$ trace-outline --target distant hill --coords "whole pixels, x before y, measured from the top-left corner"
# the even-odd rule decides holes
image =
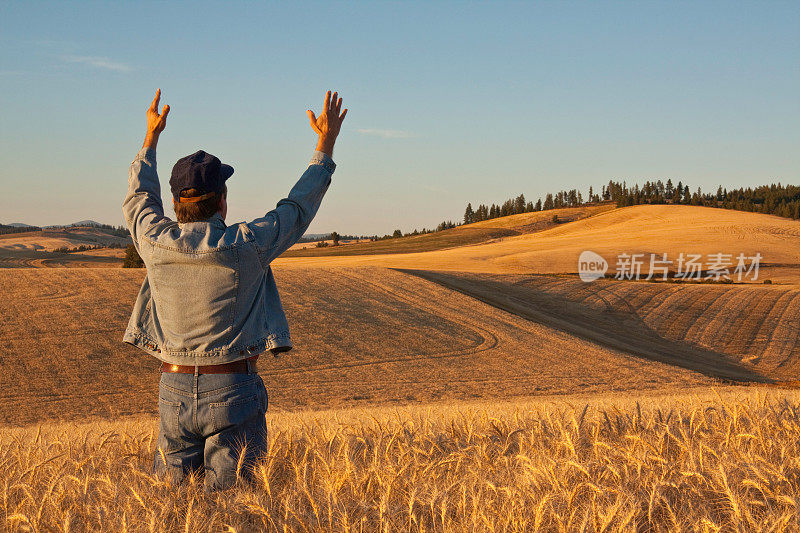
[[[72,226],[90,226],[101,227],[105,225],[92,220],[91,220],[84,220],[69,224]]]
[[[114,227],[109,225],[97,222],[93,220],[88,219],[69,224],[61,225],[53,225],[43,226],[43,228],[56,228],[79,227]]]
[[[39,226],[18,222],[4,224],[0,224],[3,227],[26,228],[31,228],[31,230],[38,230],[44,228],[55,228],[78,227],[90,227],[113,228],[114,226],[102,223],[89,219],[67,224],[55,224],[43,226]]]
[[[32,232],[41,230],[41,228],[20,223],[13,223],[8,225],[0,224],[0,235],[24,233]]]

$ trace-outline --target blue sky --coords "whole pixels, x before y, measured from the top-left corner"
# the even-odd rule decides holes
[[[434,226],[444,218],[459,219],[467,202],[498,202],[523,192],[529,200],[559,189],[599,187],[610,179],[636,181],[671,178],[708,189],[800,180],[800,2],[785,2],[419,3],[58,3],[0,3],[0,184],[0,223],[63,224],[86,218],[119,225],[129,165],[144,140],[145,110],[158,86],[172,111],[157,150],[162,190],[169,199],[168,177],[176,159],[203,148],[236,168],[229,184],[229,223],[259,217],[284,196],[304,169],[316,143],[304,110],[319,109],[325,89],[339,90],[349,111],[333,156],[339,168],[310,232],[379,233]]]

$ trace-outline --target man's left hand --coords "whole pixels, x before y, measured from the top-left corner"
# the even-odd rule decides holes
[[[160,133],[165,129],[167,117],[170,109],[169,105],[164,106],[161,113],[158,113],[158,109],[161,93],[160,89],[157,89],[154,99],[147,111],[147,131],[143,148],[151,147],[155,149]]]

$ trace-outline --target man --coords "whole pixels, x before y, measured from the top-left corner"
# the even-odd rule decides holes
[[[320,117],[308,110],[309,121],[319,140],[308,167],[287,197],[279,201],[276,208],[251,222],[226,226],[227,202],[227,181],[234,169],[202,150],[179,160],[173,168],[170,183],[177,222],[164,216],[156,167],[156,146],[170,110],[168,105],[159,113],[160,88],[147,112],[147,132],[144,144],[130,167],[128,192],[123,204],[123,213],[135,246],[148,269],[123,340],[162,360],[159,390],[159,433],[153,471],[180,481],[189,471],[204,471],[206,489],[227,488],[240,477],[251,478],[255,458],[266,449],[266,426],[267,392],[254,366],[259,354],[269,350],[274,354],[291,349],[289,329],[269,264],[303,235],[319,208],[335,168],[332,156],[334,144],[347,110],[341,111],[342,99],[327,91]]]

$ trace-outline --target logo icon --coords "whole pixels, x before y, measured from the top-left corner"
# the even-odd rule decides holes
[[[580,254],[578,262],[578,271],[580,279],[585,282],[590,282],[604,277],[608,269],[608,262],[597,253],[587,250]]]

